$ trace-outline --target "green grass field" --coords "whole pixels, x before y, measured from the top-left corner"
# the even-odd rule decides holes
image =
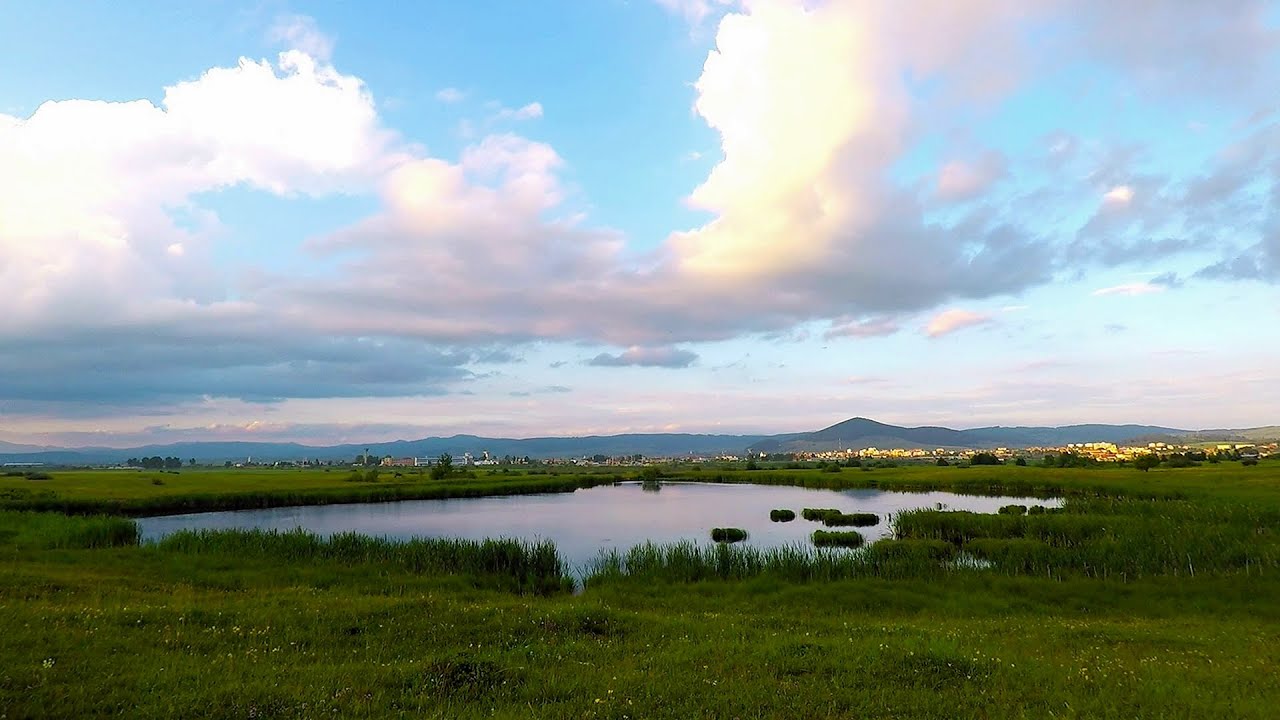
[[[644,547],[601,564],[581,594],[569,593],[549,548],[440,541],[399,544],[347,535],[329,540],[293,533],[191,533],[142,547],[128,519],[27,510],[169,512],[181,507],[385,498],[416,492],[519,493],[556,483],[610,482],[612,474],[481,476],[436,482],[407,477],[368,484],[346,482],[342,471],[184,471],[180,473],[54,473],[51,480],[0,479],[0,558],[0,717],[416,717],[713,718],[1274,717],[1280,690],[1280,462],[1249,468],[1228,464],[1176,470],[904,467],[861,471],[670,469],[666,475],[700,480],[1065,496],[1063,512],[1034,515],[979,515],[926,511],[903,517],[899,539],[872,544],[858,554],[772,554],[737,546]]]

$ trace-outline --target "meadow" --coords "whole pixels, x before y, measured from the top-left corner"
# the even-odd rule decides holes
[[[342,473],[311,470],[183,470],[181,474],[55,471],[47,481],[0,477],[0,585],[0,717],[706,717],[729,718],[798,717],[1273,717],[1280,690],[1280,461],[1252,467],[1229,464],[1168,470],[914,467],[831,471],[665,467],[666,478],[905,490],[921,489],[1066,498],[1062,511],[989,515],[931,510],[901,514],[897,537],[856,551],[702,544],[648,545],[600,557],[583,585],[568,578],[552,547],[513,540],[392,542],[373,538],[247,531],[179,533],[160,543],[139,545],[133,522],[101,512],[143,514],[150,508],[237,507],[253,498],[266,503],[387,499],[422,491],[470,494],[564,491],[580,483],[613,482],[615,473],[501,474],[435,481],[406,477],[351,484]]]

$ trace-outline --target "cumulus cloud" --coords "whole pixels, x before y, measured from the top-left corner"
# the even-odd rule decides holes
[[[155,377],[167,396],[198,392],[258,397],[354,392],[430,392],[466,380],[478,346],[540,340],[602,342],[632,350],[599,356],[594,364],[688,366],[697,356],[670,344],[722,339],[745,333],[783,332],[805,321],[830,320],[829,336],[867,337],[896,330],[894,319],[969,300],[1012,294],[1049,280],[1064,267],[1131,261],[1137,255],[1197,248],[1195,238],[1154,234],[1167,209],[1199,197],[1234,198],[1257,191],[1258,161],[1225,162],[1192,188],[1133,171],[1131,154],[1076,174],[1089,153],[1072,135],[1054,136],[1059,175],[1095,212],[1075,239],[1038,227],[1035,214],[999,209],[991,199],[1018,160],[995,152],[950,154],[928,184],[897,181],[899,164],[960,98],[986,103],[1013,89],[1033,67],[1026,31],[1052,19],[1067,23],[1065,59],[1097,56],[1144,92],[1159,92],[1162,63],[1211,75],[1234,64],[1255,78],[1272,32],[1258,26],[1257,3],[1239,2],[1236,14],[1197,3],[1176,4],[1168,13],[1197,28],[1176,30],[1177,43],[1126,31],[1128,47],[1117,43],[1108,22],[1133,30],[1137,12],[1121,4],[975,0],[971,3],[754,0],[740,5],[672,0],[663,3],[697,21],[724,13],[696,87],[695,113],[719,136],[722,159],[686,200],[710,220],[672,234],[654,252],[630,250],[624,236],[577,213],[563,158],[548,144],[505,132],[477,138],[455,158],[432,157],[383,127],[365,83],[330,64],[332,45],[305,17],[279,23],[272,36],[291,47],[271,61],[246,59],[165,89],[161,102],[48,101],[26,119],[0,115],[0,282],[8,301],[0,322],[0,377],[18,377],[23,398],[51,398],[57,393],[12,343],[59,336],[76,348],[93,347],[108,330],[143,328],[158,345],[147,358],[120,350],[147,369],[192,362],[191,383]],[[231,283],[213,270],[220,221],[201,198],[231,187],[280,196],[347,194],[371,196],[378,208],[360,221],[313,237],[304,248],[320,270],[261,266],[253,282]],[[1250,238],[1205,274],[1280,278],[1280,232]],[[406,365],[378,366],[372,349],[330,364],[307,364],[334,351],[312,337],[392,341]],[[58,368],[141,393],[145,375],[98,374],[84,352]],[[977,313],[950,309],[927,324],[932,337],[991,320]],[[347,392],[336,388],[341,361],[378,370]],[[513,120],[541,117],[541,104],[494,110]],[[200,361],[200,349],[225,346],[245,356]],[[1180,212],[1171,217],[1203,229],[1213,218]],[[220,333],[191,340],[192,327]],[[932,215],[938,202],[966,202]],[[1272,148],[1260,123],[1257,143]],[[1241,149],[1241,158],[1275,158]],[[916,83],[941,89],[921,95]]]
[[[975,327],[991,323],[994,319],[987,314],[961,309],[949,309],[938,314],[931,319],[925,327],[925,333],[932,338],[940,337],[963,329]]]
[[[687,368],[699,358],[695,352],[669,347],[632,347],[618,354],[601,353],[588,361],[588,365],[603,367],[621,367],[630,366],[676,368]]]
[[[236,67],[212,69],[196,79],[167,87],[159,107],[148,102],[54,101],[44,103],[27,119],[0,115],[0,280],[10,299],[0,330],[14,332],[24,327],[87,324],[188,313],[231,301],[205,277],[212,235],[218,218],[197,205],[196,195],[239,185],[278,195],[321,194],[366,186],[397,161],[394,135],[380,127],[371,98],[360,79],[344,75],[299,50],[282,52],[275,63],[242,59]]]

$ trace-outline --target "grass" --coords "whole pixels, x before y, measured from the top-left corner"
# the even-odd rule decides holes
[[[848,526],[857,527],[868,527],[877,525],[880,521],[879,516],[873,513],[840,513],[827,514],[823,519],[824,526],[833,527]]]
[[[1280,462],[1250,467],[1231,463],[1178,470],[906,467],[834,474],[813,470],[699,471],[700,479],[841,488],[932,489],[1067,498],[1061,511],[1011,515],[921,511],[894,516],[897,536],[855,550],[681,543],[605,553],[587,570],[584,593],[522,590],[514,577],[556,575],[550,547],[483,551],[478,544],[401,544],[350,535],[327,540],[301,533],[189,533],[155,544],[137,544],[136,526],[125,518],[0,510],[0,717],[420,717],[447,718],[828,717],[965,718],[1010,717],[1196,717],[1271,718],[1280,699],[1280,551]],[[48,489],[73,508],[199,496],[380,490],[396,483],[345,483],[343,473],[167,475],[165,486],[153,486],[146,474],[51,473],[53,479],[0,478],[0,494]],[[528,489],[532,481],[609,482],[610,475],[513,475],[504,490]],[[500,480],[485,477],[439,483],[450,488],[494,489]]]
[[[770,520],[774,522],[790,522],[795,520],[796,514],[793,510],[785,509],[775,509],[770,511]]]
[[[830,508],[803,508],[802,513],[803,519],[810,521],[817,521],[821,522],[826,520],[826,518],[841,515],[842,511]]]
[[[865,538],[858,531],[832,531],[816,530],[812,535],[812,542],[815,547],[828,547],[859,548],[865,544]]]
[[[399,478],[372,469],[356,471],[349,469],[254,469],[183,470],[180,474],[165,474],[161,471],[72,471],[51,473],[51,479],[33,482],[25,478],[0,477],[0,509],[52,511],[74,514],[105,514],[138,516],[305,505],[476,497],[498,495],[564,492],[618,481],[619,477],[612,474],[581,474],[551,475],[518,473],[432,480],[424,474],[411,473]]]
[[[327,562],[384,568],[394,567],[416,574],[458,574],[481,578],[488,586],[540,594],[573,590],[574,583],[556,549],[550,542],[528,543],[512,539],[475,541],[459,539],[435,539],[392,540],[351,533],[340,533],[325,537],[299,529],[285,532],[257,530],[187,530],[176,532],[156,544],[159,551],[189,555],[204,554],[263,558],[287,564]]]
[[[740,528],[713,528],[710,532],[710,536],[713,541],[719,543],[735,543],[747,540],[748,532]]]

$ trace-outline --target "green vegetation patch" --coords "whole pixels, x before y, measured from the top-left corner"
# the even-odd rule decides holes
[[[770,511],[770,519],[774,522],[790,522],[796,519],[796,514],[793,510],[787,509],[775,509]]]
[[[868,527],[877,525],[880,521],[879,516],[873,513],[863,513],[840,513],[830,514],[823,518],[823,522],[826,526],[831,527],[849,526],[856,527]]]
[[[866,541],[863,535],[857,531],[833,531],[815,530],[812,536],[812,541],[815,547],[832,547],[855,548],[862,547]]]
[[[743,541],[747,539],[748,535],[747,531],[742,528],[713,528],[710,533],[711,539],[718,543],[734,543]]]

